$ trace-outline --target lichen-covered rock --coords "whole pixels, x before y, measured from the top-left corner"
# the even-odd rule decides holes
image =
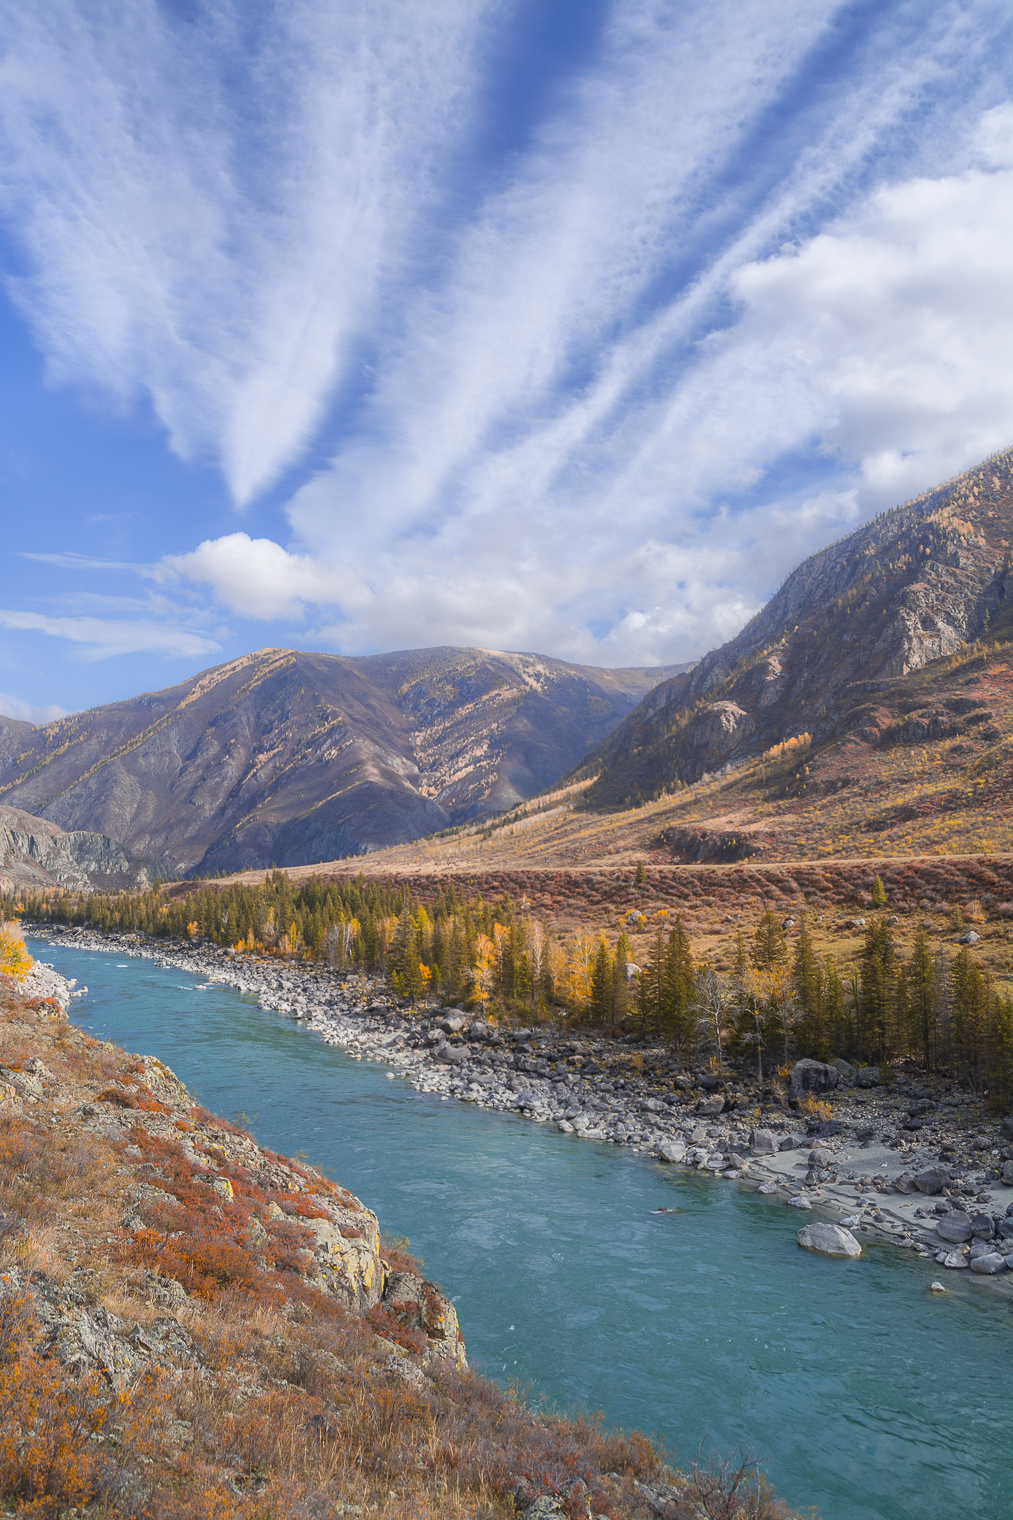
[[[398,1271],[389,1274],[383,1299],[384,1305],[406,1328],[421,1330],[429,1340],[429,1354],[435,1358],[452,1360],[463,1366],[467,1366],[464,1341],[461,1336],[454,1306],[433,1285],[416,1274]]]
[[[383,1268],[380,1255],[379,1230],[376,1215],[363,1209],[353,1215],[343,1210],[350,1222],[343,1225],[334,1218],[299,1218],[299,1222],[314,1238],[314,1253],[319,1270],[328,1291],[354,1308],[364,1310],[379,1302],[383,1292]]]

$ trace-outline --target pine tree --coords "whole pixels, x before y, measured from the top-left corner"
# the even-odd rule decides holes
[[[752,965],[759,970],[769,970],[775,965],[783,963],[787,957],[787,939],[780,921],[772,910],[768,910],[761,916],[753,937],[753,948],[751,954]]]
[[[797,1001],[798,1037],[802,1049],[815,1055],[822,1054],[825,1041],[822,1016],[822,980],[805,916],[803,915],[796,944],[792,970],[795,994]]]
[[[920,1045],[925,1066],[931,1070],[935,1063],[936,971],[927,929],[924,924],[920,924],[916,932],[908,979],[909,1008],[912,1034]]]
[[[881,920],[870,925],[866,933],[859,974],[859,1000],[862,1024],[863,1056],[870,1063],[880,1063],[887,1055],[887,1035],[894,1023],[893,1010],[896,987],[897,964],[893,937],[888,925]]]
[[[661,1020],[664,1033],[672,1042],[679,1058],[683,1059],[695,1045],[696,1022],[690,1012],[695,996],[695,978],[689,936],[683,919],[680,914],[669,936],[662,974],[661,999]]]
[[[590,1005],[591,1017],[600,1029],[604,1031],[611,1023],[613,976],[613,963],[604,935],[599,942],[591,975],[591,988]]]

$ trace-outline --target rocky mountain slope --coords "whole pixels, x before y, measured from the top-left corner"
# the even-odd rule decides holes
[[[941,487],[891,511],[804,562],[738,636],[700,661],[693,669],[659,685],[622,724],[575,769],[574,778],[597,777],[582,799],[587,808],[627,806],[756,756],[800,734],[810,734],[813,750],[869,728],[879,693],[887,690],[903,704],[904,679],[935,661],[957,654],[972,640],[1013,634],[1011,555],[1013,537],[1013,451],[1006,451]],[[914,709],[903,715],[912,735],[939,723]]]
[[[0,800],[71,830],[98,830],[119,840],[141,857],[161,859],[181,873],[327,860],[426,835],[466,818],[497,812],[547,786],[605,736],[669,669],[598,670],[533,655],[441,648],[354,659],[288,650],[262,650],[205,672],[177,686],[70,716],[39,728],[5,719],[0,722]]]
[[[127,849],[106,835],[87,831],[66,832],[54,824],[9,806],[0,805],[0,891],[10,892],[43,890],[54,886],[77,892],[121,890],[150,887],[157,876],[166,874],[164,866],[160,869],[136,857]]]

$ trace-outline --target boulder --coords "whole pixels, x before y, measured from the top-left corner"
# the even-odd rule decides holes
[[[467,1017],[462,1014],[452,1013],[439,1021],[437,1027],[447,1034],[458,1034],[468,1025]]]
[[[788,1205],[795,1208],[803,1210],[811,1210],[811,1203],[808,1197],[804,1195],[799,1195],[788,1200]]]
[[[880,1085],[879,1068],[866,1066],[857,1069],[855,1081],[857,1088],[872,1088]]]
[[[999,1130],[1000,1137],[1004,1139],[1013,1140],[1013,1116],[1004,1118],[1000,1123]]]
[[[865,1141],[874,1139],[876,1134],[876,1129],[874,1125],[862,1125],[856,1128],[855,1135],[856,1139],[860,1141]]]
[[[984,1240],[991,1240],[995,1232],[993,1221],[989,1215],[980,1212],[971,1217],[971,1228],[973,1235]]]
[[[841,1057],[837,1057],[830,1063],[838,1070],[841,1086],[854,1086],[856,1077],[856,1068]]]
[[[950,1269],[958,1269],[967,1268],[969,1264],[967,1257],[958,1251],[954,1251],[947,1254],[942,1258],[941,1265]]]
[[[957,939],[959,944],[967,946],[975,945],[980,942],[980,937],[975,930],[968,930]]]
[[[808,1158],[808,1163],[811,1168],[823,1169],[831,1165],[832,1161],[832,1156],[829,1150],[823,1147],[816,1147],[810,1151]]]
[[[659,1145],[658,1154],[663,1161],[671,1163],[678,1163],[686,1160],[687,1148],[683,1141],[671,1140],[666,1140]]]
[[[798,1233],[798,1242],[801,1247],[822,1254],[845,1258],[858,1258],[862,1253],[861,1245],[849,1230],[841,1226],[822,1221],[817,1221],[803,1227]]]
[[[950,1211],[940,1216],[937,1225],[937,1232],[942,1239],[951,1243],[962,1243],[971,1239],[972,1233],[971,1221],[968,1215],[961,1211]]]
[[[1004,1185],[1009,1186],[1013,1186],[1013,1161],[1008,1161],[1003,1165],[1002,1178]]]
[[[835,1066],[806,1058],[795,1063],[790,1075],[790,1096],[795,1099],[806,1093],[823,1093],[837,1089],[840,1082],[840,1073]]]
[[[971,1270],[981,1274],[994,1275],[1007,1269],[1006,1260],[997,1252],[991,1252],[971,1259],[969,1264]]]
[[[702,1100],[696,1106],[696,1112],[703,1117],[709,1117],[721,1114],[725,1106],[725,1100],[719,1093]]]
[[[788,1135],[780,1138],[777,1149],[782,1152],[796,1149],[801,1147],[801,1141],[799,1137],[794,1135]]]
[[[941,1194],[951,1181],[950,1171],[941,1165],[927,1168],[915,1175],[914,1184],[918,1191],[927,1195],[934,1195]]]
[[[773,1155],[777,1149],[777,1144],[773,1132],[769,1130],[753,1128],[750,1133],[749,1142],[752,1153],[756,1155]]]

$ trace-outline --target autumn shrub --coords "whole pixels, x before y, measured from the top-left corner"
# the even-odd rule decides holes
[[[31,1348],[23,1345],[0,1362],[0,1409],[4,1410],[0,1431],[0,1498],[16,1501],[23,1514],[27,1505],[34,1514],[55,1514],[61,1507],[87,1504],[96,1494],[103,1465],[100,1449],[91,1440],[104,1427],[109,1415],[108,1399],[99,1380],[91,1376],[71,1380],[62,1368],[37,1356]]]
[[[380,1303],[372,1307],[367,1313],[366,1318],[368,1322],[377,1333],[410,1351],[420,1353],[426,1350],[428,1343],[425,1333],[402,1322],[387,1305]]]
[[[424,1260],[413,1253],[408,1237],[389,1237],[381,1232],[380,1241],[380,1255],[392,1271],[401,1271],[421,1276]]]

